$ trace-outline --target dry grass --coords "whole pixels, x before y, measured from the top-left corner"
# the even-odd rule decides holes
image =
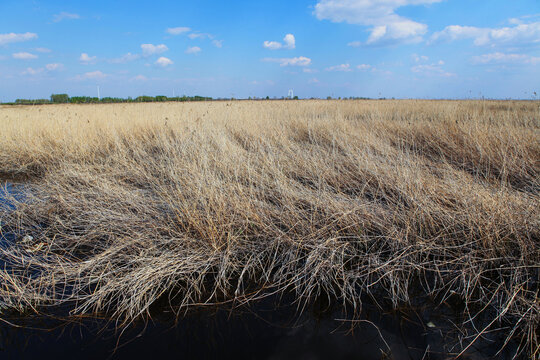
[[[293,101],[289,102],[255,102],[21,107],[0,107],[0,174],[6,178],[28,179],[29,195],[13,212],[0,210],[3,229],[15,233],[18,240],[3,249],[1,257],[9,266],[1,271],[0,302],[11,309],[42,309],[49,305],[70,305],[73,314],[105,313],[126,322],[146,313],[155,301],[169,296],[181,312],[191,306],[235,299],[249,300],[265,291],[294,290],[301,302],[327,295],[360,309],[360,294],[371,294],[400,307],[419,296],[429,296],[442,302],[454,297],[462,301],[477,332],[464,335],[464,347],[484,331],[500,328],[519,342],[529,356],[538,355],[540,235],[540,104],[531,102],[389,101]],[[478,313],[488,314],[492,322],[488,328],[476,322]],[[21,240],[31,234],[33,241]]]

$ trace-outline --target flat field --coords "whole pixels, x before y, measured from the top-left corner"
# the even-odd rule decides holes
[[[420,298],[460,303],[477,333],[465,335],[464,348],[480,334],[499,329],[519,343],[527,355],[538,355],[540,235],[540,103],[529,101],[261,101],[0,107],[0,179],[24,184],[25,196],[11,211],[0,208],[1,230],[13,238],[1,246],[0,303],[6,309],[45,311],[45,305],[69,306],[73,314],[106,314],[125,323],[148,314],[153,303],[168,297],[179,314],[188,308],[226,301],[249,301],[270,292],[294,292],[301,304],[323,296],[359,311],[363,295],[393,307],[407,305]],[[489,321],[476,325],[480,313]]]

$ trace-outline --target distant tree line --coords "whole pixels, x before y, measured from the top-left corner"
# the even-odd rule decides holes
[[[102,98],[83,96],[75,96],[71,97],[67,94],[52,94],[50,99],[18,99],[13,103],[8,103],[6,104],[25,105],[59,104],[86,104],[109,103],[129,103],[152,102],[176,102],[199,101],[209,101],[214,100],[210,97],[196,96],[167,97],[162,95],[156,96],[141,96],[134,98],[130,97],[126,98],[106,97]]]
[[[5,103],[3,104],[24,105],[60,104],[87,104],[110,103],[137,103],[160,102],[180,102],[203,101],[210,101],[214,100],[223,101],[227,101],[238,100],[233,98],[222,98],[214,99],[210,97],[196,96],[186,96],[168,97],[163,95],[153,96],[139,96],[135,98],[130,97],[126,98],[109,97],[97,98],[99,97],[77,96],[70,97],[68,94],[52,94],[49,99],[18,99],[12,103]],[[370,100],[370,98],[364,97],[355,97],[333,98],[329,95],[326,100]],[[270,100],[270,96],[266,96],[266,98],[249,97],[249,100]],[[292,100],[287,97],[278,98],[273,96],[272,100]],[[294,96],[293,100],[299,100],[298,96]],[[385,98],[381,98],[378,100],[385,100]],[[311,97],[311,99],[320,99]]]

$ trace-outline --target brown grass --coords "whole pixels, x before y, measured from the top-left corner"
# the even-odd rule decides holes
[[[538,102],[410,101],[294,101],[288,102],[255,102],[68,106],[0,107],[0,174],[5,178],[28,179],[28,196],[11,212],[0,210],[2,229],[16,234],[17,241],[3,247],[1,259],[9,265],[0,271],[0,302],[10,309],[43,311],[47,305],[68,305],[74,315],[105,313],[126,323],[148,312],[155,300],[170,296],[183,312],[189,307],[235,299],[248,300],[267,291],[293,290],[302,302],[324,295],[360,309],[362,293],[387,299],[396,307],[425,295],[442,302],[455,297],[462,302],[478,332],[464,340],[464,349],[478,334],[498,328],[520,343],[530,357],[538,355],[540,235],[540,110]],[[490,314],[490,327],[474,323],[478,312]],[[34,240],[22,241],[29,234]]]

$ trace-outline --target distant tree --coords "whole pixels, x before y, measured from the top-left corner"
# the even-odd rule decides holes
[[[69,101],[69,95],[67,94],[52,94],[50,98],[51,98],[51,102],[56,104],[61,103],[68,103]]]
[[[150,96],[140,96],[135,99],[136,102],[151,102],[155,101],[155,98]]]
[[[299,100],[299,97],[298,96],[294,96],[293,99],[294,100]]]
[[[270,97],[268,96],[266,96],[266,100],[270,100]]]

